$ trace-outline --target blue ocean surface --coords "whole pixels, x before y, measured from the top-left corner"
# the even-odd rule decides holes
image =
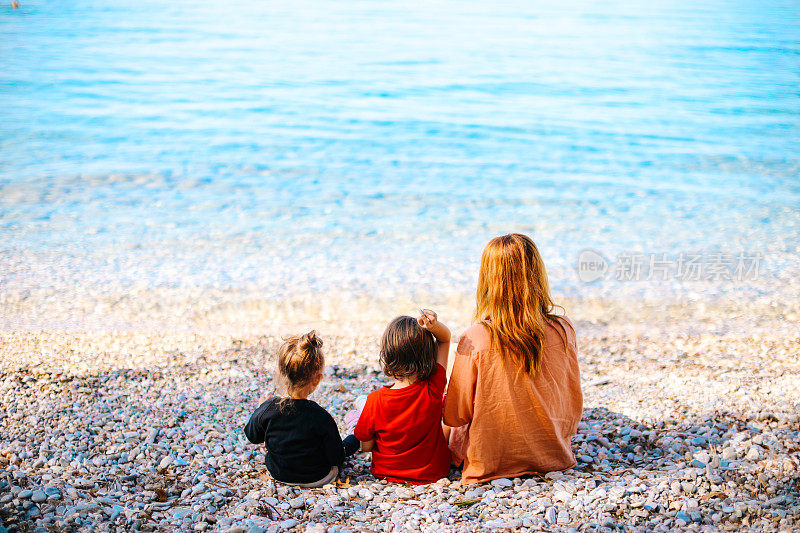
[[[480,250],[489,237],[512,230],[528,233],[539,243],[557,287],[581,287],[571,268],[579,252],[588,247],[610,257],[624,250],[672,253],[696,250],[760,251],[773,275],[800,262],[800,4],[791,0],[682,2],[609,1],[507,2],[270,1],[22,0],[19,9],[0,5],[0,289],[12,291],[31,285],[147,283],[168,286],[254,286],[277,293],[301,288],[373,291],[395,286],[472,288]]]

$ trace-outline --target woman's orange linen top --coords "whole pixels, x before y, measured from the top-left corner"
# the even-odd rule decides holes
[[[443,413],[444,423],[453,427],[449,443],[454,462],[459,465],[463,460],[462,479],[463,483],[476,483],[504,477],[511,478],[534,473],[543,473],[571,468],[576,462],[571,446],[571,437],[575,435],[581,417],[583,400],[580,382],[575,332],[571,323],[565,316],[548,319],[539,370],[531,376],[502,355],[498,348],[492,348],[490,332],[480,323],[469,328],[459,342],[447,391]]]

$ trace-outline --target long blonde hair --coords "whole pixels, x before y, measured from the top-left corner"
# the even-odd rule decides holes
[[[535,374],[540,367],[544,344],[546,321],[555,316],[553,312],[556,307],[551,298],[545,267],[537,247],[529,237],[521,234],[509,234],[491,239],[483,251],[478,282],[475,319],[490,331],[493,347],[498,346],[503,357],[511,359],[528,374]]]

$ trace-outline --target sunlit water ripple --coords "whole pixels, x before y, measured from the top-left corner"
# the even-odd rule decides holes
[[[256,286],[271,291],[333,288],[371,291],[387,285],[471,287],[479,251],[488,237],[511,229],[531,233],[539,243],[562,290],[581,289],[571,269],[579,250],[593,248],[612,258],[621,251],[761,250],[773,275],[797,263],[800,220],[800,8],[796,2],[573,2],[313,2],[65,1],[23,0],[20,9],[0,5],[0,263],[6,292],[26,286],[141,282],[171,286]]]

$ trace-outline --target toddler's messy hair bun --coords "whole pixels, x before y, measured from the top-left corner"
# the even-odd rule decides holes
[[[323,345],[323,341],[317,334],[316,330],[313,330],[301,336],[298,345],[298,349],[306,353],[309,353],[321,349]]]
[[[311,383],[314,378],[324,367],[324,359],[322,351],[323,342],[314,329],[306,334],[287,337],[278,351],[278,376],[280,384],[289,392],[302,388]]]

